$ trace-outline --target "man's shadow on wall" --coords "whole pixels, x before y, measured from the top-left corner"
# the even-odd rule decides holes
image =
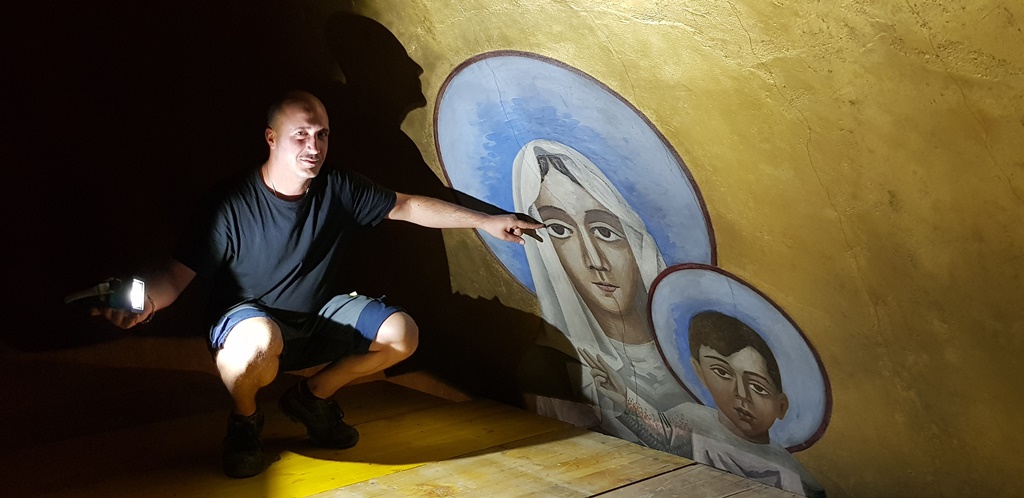
[[[502,305],[497,299],[476,299],[452,292],[447,254],[441,231],[406,223],[385,222],[359,236],[349,249],[339,282],[361,293],[373,296],[386,295],[389,302],[407,309],[421,328],[420,346],[415,356],[391,369],[388,374],[424,369],[459,389],[516,404],[521,402],[516,376],[520,361],[534,342],[543,325],[541,318]],[[334,83],[319,92],[331,119],[331,145],[327,160],[364,175],[399,192],[433,197],[493,213],[501,210],[447,188],[426,164],[417,145],[399,128],[409,112],[427,105],[419,78],[423,71],[388,28],[371,19],[341,11],[328,20],[325,33],[332,54],[345,77],[345,83]]]

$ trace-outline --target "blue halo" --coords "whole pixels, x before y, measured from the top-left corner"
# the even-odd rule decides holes
[[[436,144],[441,163],[451,187],[510,212],[514,211],[511,171],[515,156],[526,143],[536,139],[547,139],[563,143],[579,151],[601,169],[645,223],[668,265],[689,262],[713,264],[716,258],[713,233],[703,200],[683,161],[647,119],[621,97],[590,76],[557,61],[534,54],[501,51],[480,55],[457,67],[441,89],[435,115]],[[523,286],[536,293],[523,248],[482,235],[482,239],[508,270]]]
[[[659,348],[667,364],[677,378],[694,397],[709,407],[716,407],[709,391],[701,384],[690,362],[689,332],[688,327],[691,318],[699,312],[713,310],[736,318],[748,325],[762,337],[776,357],[784,389],[791,405],[784,418],[776,422],[769,430],[771,439],[791,451],[800,451],[812,445],[823,433],[829,421],[831,409],[831,391],[827,376],[818,356],[796,325],[768,298],[739,279],[716,267],[694,264],[672,266],[663,272],[652,287],[650,306],[651,321]]]

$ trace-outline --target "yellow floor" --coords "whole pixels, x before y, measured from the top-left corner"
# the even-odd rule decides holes
[[[361,443],[349,450],[326,450],[308,445],[303,428],[277,412],[274,400],[295,379],[284,377],[261,392],[261,404],[267,417],[264,433],[266,451],[273,461],[265,472],[249,480],[224,477],[220,469],[220,442],[226,422],[226,400],[205,384],[219,388],[214,378],[130,370],[108,372],[64,367],[86,385],[63,387],[65,394],[103,387],[89,383],[89,378],[107,381],[133,375],[142,386],[129,382],[112,384],[102,404],[83,403],[84,394],[72,408],[50,398],[34,400],[25,392],[13,398],[22,406],[6,405],[1,411],[6,445],[0,460],[0,490],[4,496],[146,497],[465,496],[632,496],[643,489],[644,496],[794,496],[692,463],[688,460],[594,433],[489,400],[452,401],[382,380],[348,386],[335,396],[346,412],[346,420],[360,429]],[[159,389],[178,399],[175,403],[160,402],[156,414],[137,406],[144,388]],[[65,417],[85,420],[73,434],[46,431],[48,425]],[[152,387],[152,382],[173,382]]]

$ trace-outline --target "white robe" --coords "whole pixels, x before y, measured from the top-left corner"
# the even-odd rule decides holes
[[[640,442],[657,449],[680,455],[706,465],[801,495],[824,496],[824,490],[809,472],[784,448],[774,443],[753,443],[735,434],[720,423],[718,410],[695,403],[684,403],[666,412],[659,411],[639,399],[634,398],[635,393],[628,393],[627,397],[634,399],[639,411],[656,418],[639,419],[638,414],[626,414],[645,426],[639,433],[644,434]]]

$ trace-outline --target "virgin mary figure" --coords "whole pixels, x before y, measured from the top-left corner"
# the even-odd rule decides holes
[[[590,368],[579,358],[585,353],[604,362],[609,368],[614,369],[633,391],[654,407],[664,410],[693,399],[679,387],[658,351],[647,317],[648,292],[656,276],[665,268],[664,259],[644,223],[621,194],[595,164],[574,148],[551,140],[534,140],[523,146],[512,164],[515,211],[526,213],[547,226],[537,233],[548,235],[544,242],[527,238],[525,248],[543,318],[559,337],[538,340],[538,346],[561,351],[570,394],[558,396],[536,394],[532,399],[536,412],[636,442],[637,437],[613,417],[604,416]]]

